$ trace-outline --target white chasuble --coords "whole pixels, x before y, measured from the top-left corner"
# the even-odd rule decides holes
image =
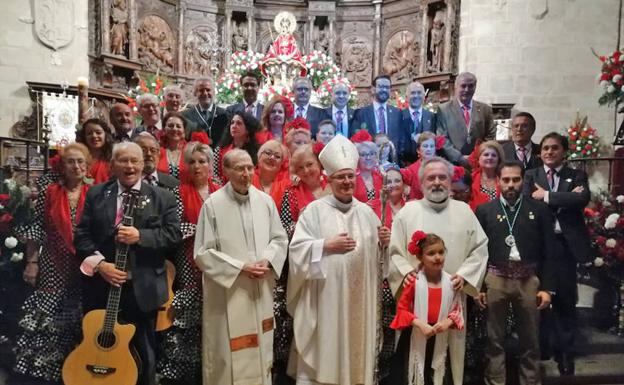
[[[447,251],[444,267],[444,271],[451,275],[457,274],[465,279],[464,292],[473,297],[477,295],[483,281],[487,266],[488,254],[488,239],[476,217],[467,204],[449,198],[441,204],[432,203],[424,199],[408,202],[393,219],[390,247],[389,282],[394,295],[400,295],[400,290],[404,277],[418,266],[418,259],[407,251],[407,247],[414,232],[420,230],[426,233],[433,233],[443,238]],[[465,344],[465,330],[456,332],[458,338],[449,340],[449,347],[454,357],[461,357],[451,363],[454,381],[456,385],[462,384],[464,362]],[[462,300],[465,309],[465,294]]]
[[[251,186],[248,195],[238,195],[229,184],[208,197],[202,208],[198,220],[194,252],[196,262],[203,274],[203,316],[202,339],[203,383],[213,385],[271,385],[271,375],[273,335],[274,322],[273,315],[273,291],[275,280],[281,273],[287,250],[287,237],[281,225],[276,207],[271,197]],[[242,270],[245,263],[252,263],[264,259],[269,260],[272,271],[269,277],[261,279],[250,279]]]
[[[287,295],[287,307],[294,320],[294,347],[291,361],[302,363],[307,369],[304,383],[352,385],[359,384],[372,385],[376,360],[376,342],[378,317],[377,296],[380,285],[378,277],[379,255],[377,228],[380,224],[379,219],[368,206],[355,200],[348,204],[341,203],[331,195],[310,203],[299,218],[289,249],[289,275]],[[323,252],[323,240],[334,237],[341,233],[346,233],[356,241],[356,249],[345,254],[328,254]],[[302,373],[298,370],[297,376],[299,384]]]

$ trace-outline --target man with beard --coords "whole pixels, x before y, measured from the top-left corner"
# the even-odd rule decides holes
[[[501,197],[479,206],[475,214],[489,239],[488,248],[489,255],[487,272],[482,290],[477,301],[480,307],[487,310],[487,335],[485,384],[490,385],[503,385],[514,381],[506,379],[505,354],[506,322],[509,308],[513,308],[518,336],[518,361],[519,385],[539,384],[539,311],[548,307],[551,302],[551,294],[555,289],[556,260],[555,255],[555,236],[553,228],[553,216],[546,204],[529,198],[522,198],[522,189],[524,173],[524,165],[518,161],[513,160],[504,162],[498,172],[501,192]]]
[[[203,383],[213,385],[251,384],[271,385],[271,375],[274,320],[273,315],[273,292],[276,280],[280,275],[285,261],[288,239],[282,227],[277,209],[271,197],[250,185],[255,168],[247,151],[234,148],[223,157],[224,170],[229,182],[223,187],[210,195],[203,204],[198,219],[194,248],[195,262],[203,274],[203,333],[202,337],[203,365]]]
[[[155,325],[157,311],[167,298],[165,259],[171,249],[182,240],[174,196],[169,192],[142,182],[143,156],[140,146],[131,142],[115,144],[112,153],[111,170],[115,178],[108,182],[94,186],[87,193],[81,220],[76,229],[74,242],[77,258],[83,261],[79,269],[85,274],[84,301],[86,311],[105,308],[110,286],[122,287],[119,318],[120,322],[135,324],[136,332],[131,342],[137,351],[141,364],[138,385],[155,385],[156,343]],[[125,198],[130,190],[139,191],[140,196],[133,226],[121,225]],[[115,264],[117,243],[129,246],[127,271],[118,270]]]
[[[310,125],[312,138],[315,138],[318,131],[318,124],[323,120],[332,118],[324,109],[310,105],[310,100],[312,89],[312,83],[310,79],[306,77],[298,77],[293,80],[292,89],[294,93],[295,105],[295,118],[301,117],[307,120]]]
[[[401,288],[416,277],[414,271],[418,266],[418,261],[409,252],[407,248],[413,233],[418,230],[436,234],[442,238],[447,248],[444,270],[452,276],[452,282],[455,290],[460,290],[473,297],[477,296],[486,270],[488,255],[487,247],[488,239],[477,219],[467,204],[450,198],[449,193],[454,170],[453,165],[441,157],[433,157],[423,161],[419,173],[419,178],[425,199],[407,202],[394,219],[392,229],[390,247],[389,282],[393,292],[399,297]],[[462,384],[465,347],[465,329],[452,334],[453,338],[449,338],[449,348],[458,359],[453,361],[451,367],[454,384]],[[397,349],[397,359],[407,365],[410,338],[408,328],[402,332]],[[462,299],[465,305],[465,294]]]
[[[257,99],[260,81],[256,74],[252,72],[247,72],[240,76],[239,82],[241,87],[243,98],[241,102],[229,106],[226,110],[229,116],[231,116],[237,112],[246,112],[252,115],[258,120],[260,120],[263,112],[264,105],[258,102]]]
[[[135,131],[135,127],[134,114],[132,110],[127,104],[120,103],[116,103],[111,107],[109,118],[115,130],[115,142],[130,141]]]
[[[194,96],[197,98],[198,104],[189,106],[182,114],[190,124],[187,127],[186,137],[188,141],[192,131],[206,132],[211,141],[211,146],[214,148],[220,140],[228,123],[228,119],[227,112],[215,104],[213,100],[215,87],[213,78],[200,78],[195,81],[194,90]]]
[[[144,167],[142,172],[143,180],[153,186],[161,187],[173,192],[175,188],[179,186],[180,183],[178,179],[168,174],[162,173],[156,169],[160,159],[160,149],[158,141],[153,136],[145,132],[143,132],[134,137],[134,142],[140,146],[143,152]]]
[[[402,110],[402,114],[403,130],[407,138],[405,147],[404,161],[411,163],[417,161],[417,144],[418,136],[423,132],[435,132],[435,114],[424,108],[423,107],[423,102],[425,98],[425,91],[424,86],[420,83],[415,81],[409,84],[407,88],[406,95],[410,106],[406,109]]]
[[[335,84],[332,91],[332,106],[327,108],[326,111],[331,117],[336,127],[336,134],[339,134],[349,138],[354,134],[353,125],[354,110],[348,106],[347,107],[350,95],[349,87],[344,83],[340,82]]]
[[[476,90],[477,80],[475,74],[464,72],[458,75],[455,84],[455,97],[440,106],[436,116],[436,133],[447,138],[443,148],[445,157],[455,164],[468,165],[468,157],[473,151],[477,141],[495,140],[496,134],[496,127],[493,122],[491,106],[472,99]]]
[[[374,100],[372,104],[355,111],[353,121],[353,132],[363,129],[367,129],[373,138],[379,133],[386,134],[395,147],[398,156],[402,161],[405,150],[405,145],[408,139],[407,135],[403,128],[401,111],[397,108],[387,103],[390,96],[391,86],[391,80],[388,75],[383,74],[376,76],[372,83],[371,92]]]
[[[390,238],[389,229],[381,224],[377,216],[369,206],[354,199],[355,173],[359,156],[354,144],[341,135],[337,135],[320,151],[319,160],[328,176],[332,194],[309,203],[299,218],[289,249],[289,275],[287,293],[288,312],[293,316],[294,338],[291,361],[296,367],[296,385],[318,385],[351,384],[374,385],[377,353],[380,348],[377,336],[380,321],[378,311],[381,282],[386,261],[382,249],[387,246]]]

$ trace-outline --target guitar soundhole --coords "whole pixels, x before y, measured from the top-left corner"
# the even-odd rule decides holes
[[[106,349],[110,348],[114,346],[116,342],[116,337],[114,333],[112,332],[102,331],[98,334],[97,339],[98,345]]]

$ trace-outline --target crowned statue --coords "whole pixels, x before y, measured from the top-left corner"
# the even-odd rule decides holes
[[[271,84],[289,88],[292,81],[295,77],[307,75],[307,69],[302,59],[302,55],[293,36],[296,26],[296,20],[294,15],[290,12],[282,11],[275,16],[274,26],[279,35],[271,45],[261,63],[261,70],[263,75],[268,78]]]

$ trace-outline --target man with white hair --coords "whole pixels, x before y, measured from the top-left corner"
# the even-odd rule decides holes
[[[393,292],[398,296],[402,287],[415,278],[415,270],[418,266],[418,262],[409,252],[407,247],[413,233],[418,230],[428,233],[434,233],[443,239],[447,249],[444,271],[452,275],[452,283],[456,291],[462,290],[467,294],[474,297],[478,295],[486,271],[488,256],[488,239],[475,215],[466,203],[449,198],[450,187],[454,169],[448,161],[437,156],[423,161],[419,173],[424,199],[407,202],[393,220],[390,250],[389,282]],[[460,358],[451,362],[454,384],[458,385],[462,384],[465,347],[465,331],[453,331],[449,337],[449,347],[452,356]],[[402,332],[397,349],[397,360],[409,351],[409,333],[407,329]]]
[[[184,107],[184,94],[180,86],[173,84],[174,85],[169,85],[164,88],[163,92],[165,105],[165,109],[164,113],[175,112],[181,112]]]
[[[211,146],[214,148],[221,139],[222,135],[228,124],[228,118],[226,110],[217,106],[214,100],[215,90],[214,80],[209,77],[196,79],[194,86],[194,94],[198,103],[195,105],[190,105],[182,114],[190,125],[187,125],[187,139],[190,139],[190,135],[192,131],[206,132],[212,141]]]
[[[416,161],[417,155],[417,144],[418,136],[424,132],[435,132],[435,114],[423,107],[423,103],[425,99],[425,88],[420,82],[414,81],[408,85],[406,92],[406,97],[410,106],[402,111],[402,115],[403,129],[406,134],[407,141],[403,160],[410,163]]]
[[[141,148],[134,142],[122,142],[114,145],[112,153],[111,170],[115,178],[108,182],[92,187],[87,194],[80,222],[75,231],[74,243],[77,257],[83,261],[79,269],[85,274],[84,301],[86,311],[105,308],[111,286],[122,287],[119,318],[120,322],[135,324],[136,330],[132,343],[137,351],[141,362],[138,385],[156,385],[155,369],[157,348],[155,327],[157,311],[168,298],[165,268],[165,259],[182,238],[174,196],[169,192],[142,182],[143,156]],[[132,189],[139,194],[134,226],[121,225],[126,199]],[[115,266],[117,244],[129,245],[127,271],[120,270]]]
[[[138,111],[142,118],[142,124],[134,130],[133,135],[146,131],[158,139],[160,139],[164,135],[164,131],[162,130],[160,108],[160,102],[157,96],[149,93],[146,93],[138,96],[136,100]]]
[[[326,111],[331,117],[336,126],[336,134],[339,134],[349,138],[355,133],[354,127],[352,126],[354,113],[354,110],[348,106],[350,95],[349,87],[344,83],[340,82],[335,84],[332,90],[332,106],[327,108]]]
[[[200,211],[195,238],[194,253],[196,264],[203,273],[203,326],[202,330],[203,383],[213,385],[254,384],[271,385],[271,368],[273,360],[273,291],[276,279],[280,276],[287,252],[287,235],[282,227],[277,209],[271,197],[251,185],[255,165],[245,150],[235,149],[228,152],[223,159],[224,170],[229,182],[206,199]]]
[[[468,158],[478,141],[482,142],[496,139],[496,127],[493,122],[492,109],[488,104],[472,100],[476,90],[477,80],[475,75],[469,72],[463,72],[458,75],[455,81],[455,95],[451,100],[439,106],[436,118],[436,134],[447,137],[443,148],[445,157],[455,164],[468,165]]]
[[[379,330],[379,298],[385,261],[382,249],[388,245],[390,234],[388,227],[382,226],[378,218],[370,207],[353,198],[356,170],[359,156],[354,144],[341,135],[336,135],[321,152],[319,158],[328,176],[332,194],[316,200],[309,204],[302,213],[297,223],[289,250],[289,277],[287,291],[287,307],[294,320],[294,347],[291,361],[296,367],[296,380],[298,385],[337,384],[355,384],[372,385],[375,381],[375,373],[377,353],[381,348]]]

